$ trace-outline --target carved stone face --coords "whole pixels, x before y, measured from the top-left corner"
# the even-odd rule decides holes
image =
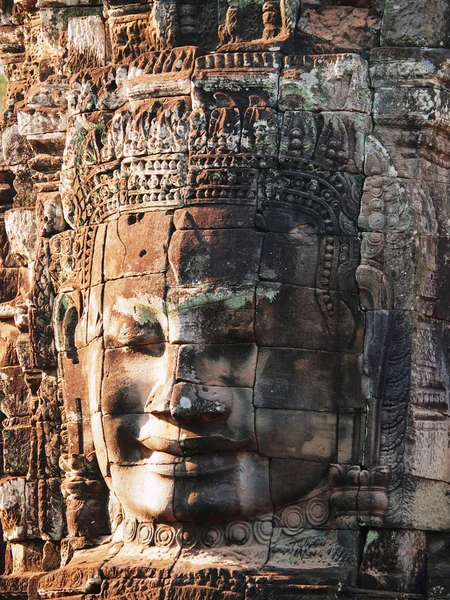
[[[316,280],[331,260],[335,239],[318,233],[318,225],[308,213],[283,211],[267,216],[266,232],[254,227],[255,207],[216,206],[123,215],[103,226],[105,238],[97,234],[97,243],[103,250],[105,284],[91,286],[87,309],[88,348],[79,357],[88,375],[94,439],[102,470],[127,511],[144,520],[195,522],[231,520],[259,516],[302,498],[319,484],[329,468],[345,452],[350,460],[354,429],[361,407],[358,360],[362,340],[355,291],[346,281],[339,291],[316,289]]]
[[[364,409],[359,359],[362,348],[362,326],[354,275],[360,254],[355,226],[361,183],[360,175],[338,172],[353,156],[339,137],[347,123],[332,114],[322,118],[304,111],[276,111],[273,91],[224,93],[215,82],[196,90],[196,109],[188,96],[137,101],[107,117],[101,111],[82,118],[74,115],[66,148],[62,198],[66,218],[78,232],[78,254],[84,257],[80,301],[70,300],[80,314],[75,340],[78,361],[89,388],[89,411],[96,453],[104,476],[128,514],[143,520],[204,523],[261,517],[297,502],[321,486],[332,463],[358,462]],[[71,102],[75,110],[85,110],[81,94]],[[313,159],[323,167],[312,171],[304,163]]]

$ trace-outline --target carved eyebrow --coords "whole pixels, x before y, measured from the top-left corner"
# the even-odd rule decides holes
[[[166,319],[166,313],[164,309],[164,301],[141,294],[137,295],[139,296],[127,298],[120,296],[117,298],[112,307],[114,311],[133,318],[141,325],[147,324],[156,320]]]
[[[233,309],[240,309],[245,307],[246,303],[253,300],[253,296],[254,286],[251,289],[251,295],[248,290],[250,289],[240,290],[232,295],[229,290],[213,291],[201,291],[194,297],[183,300],[181,300],[177,306],[168,307],[168,315],[182,311],[186,311],[195,308],[216,303],[222,302],[226,303],[224,308]],[[271,290],[271,293],[278,294],[278,290]]]

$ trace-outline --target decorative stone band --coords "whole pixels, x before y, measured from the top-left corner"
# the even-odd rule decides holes
[[[388,500],[387,491],[391,476],[391,470],[385,466],[380,466],[370,470],[361,469],[360,465],[331,465],[330,472],[330,485],[331,491],[330,502],[337,527],[346,528],[355,528],[357,524],[366,526],[379,527],[383,525],[384,518],[388,508]]]
[[[305,530],[323,526],[329,519],[329,505],[323,498],[313,497],[304,506],[292,505],[283,509],[279,515],[266,515],[257,520],[251,521],[238,521],[221,524],[197,525],[188,523],[175,525],[159,524],[152,522],[139,522],[134,516],[127,517],[124,522],[123,533],[125,543],[129,543],[147,546],[170,547],[175,546],[186,548],[202,548],[207,549],[228,546],[240,546],[259,545],[266,546],[272,541],[276,541],[285,536],[292,538]]]
[[[215,53],[197,58],[196,63],[196,69],[195,74],[203,70],[213,71],[217,70],[221,72],[228,69],[245,71],[256,69],[262,69],[265,73],[269,69],[281,70],[282,64],[282,55],[277,52],[239,52],[235,53]]]

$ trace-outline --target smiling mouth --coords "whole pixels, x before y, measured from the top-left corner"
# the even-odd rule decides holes
[[[164,453],[175,457],[179,457],[205,454],[226,453],[231,453],[243,450],[249,445],[249,439],[234,440],[218,435],[215,436],[201,437],[182,437],[176,440],[153,436],[149,436],[143,439],[138,439],[138,441],[147,451],[148,456],[148,449],[154,453]]]
[[[175,479],[182,478],[188,478],[208,476],[229,472],[235,469],[239,462],[235,453],[225,454],[201,454],[184,458],[162,452],[154,452],[147,462],[147,466],[152,472],[161,476]]]

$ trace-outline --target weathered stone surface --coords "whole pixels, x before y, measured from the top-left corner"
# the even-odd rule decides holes
[[[424,532],[414,531],[402,531],[374,530],[368,532],[363,555],[359,576],[362,585],[367,589],[383,589],[391,591],[404,592],[424,590],[426,578],[425,556],[426,552],[426,538]]]
[[[325,111],[332,110],[370,113],[370,97],[367,62],[354,54],[342,54],[340,55],[320,55],[307,57],[293,56],[285,58],[285,68],[280,83],[280,107],[285,110],[314,110]]]
[[[335,461],[336,445],[336,431],[337,415],[331,412],[320,412],[304,410],[261,409],[256,409],[256,432],[259,450],[263,456],[274,458],[295,458],[307,460],[315,459],[318,461],[331,462]]]
[[[284,234],[268,232],[265,236],[260,269],[260,279],[311,288],[339,289],[353,294],[357,293],[354,276],[355,263],[350,263],[347,269],[338,276],[338,262],[344,258],[344,251],[339,258],[338,251],[340,240],[330,236],[317,235],[311,225],[305,223]],[[355,255],[359,247],[359,241],[355,239],[347,239],[345,246],[350,255]]]
[[[255,406],[270,408],[295,409],[301,407],[308,410],[343,410],[363,407],[365,401],[362,394],[359,361],[357,356],[343,353],[320,352],[273,347],[275,348],[260,348],[258,356],[258,365],[256,373],[255,398]],[[338,372],[344,374],[342,378],[334,375]]]
[[[164,301],[165,285],[164,275],[155,274],[153,275],[143,276],[139,279],[127,278],[106,283],[103,298],[103,310],[99,307],[99,315],[103,315],[103,325],[105,333],[105,347],[133,346],[153,344],[157,345],[163,343],[167,337],[167,322],[166,309]]]
[[[427,569],[428,573],[427,584],[427,591],[430,595],[439,594],[444,594],[448,593],[448,563],[446,559],[446,553],[448,548],[449,540],[448,533],[428,533],[426,549],[427,553]]]
[[[405,454],[405,472],[418,477],[446,481],[449,469],[447,453],[448,421],[447,417],[440,412],[428,410],[421,407],[411,406],[407,431]]]
[[[448,57],[448,50],[444,48],[418,47],[410,46],[406,47],[398,46],[384,46],[372,50],[371,55],[371,74],[375,88],[381,86],[385,87],[400,82],[416,85],[421,85],[425,82],[430,86],[440,85],[440,81],[446,80],[446,61]]]
[[[31,436],[31,426],[24,426],[20,427],[5,428],[3,431],[3,440],[4,448],[3,452],[4,472],[10,475],[26,475],[30,466]]]
[[[8,211],[5,217],[5,223],[10,245],[10,253],[14,255],[24,264],[34,261],[37,248],[37,242],[36,219],[35,210],[25,208]]]
[[[352,308],[356,303],[356,297],[349,295],[338,295],[332,291],[327,291],[322,294],[321,290],[281,284],[266,283],[257,285],[257,297],[255,331],[258,344],[265,345],[318,350],[359,352],[361,347],[361,326],[359,322],[354,320]],[[329,337],[327,322],[335,326],[340,335]],[[298,312],[297,306],[302,306],[302,313]],[[320,307],[326,302],[324,309]]]
[[[11,366],[7,367],[2,367],[0,372],[1,408],[2,413],[8,417],[20,417],[29,415],[31,407],[29,402],[28,391],[24,379],[22,371],[20,366]]]
[[[68,60],[71,69],[75,72],[87,67],[91,68],[104,65],[106,57],[106,39],[104,22],[100,16],[93,15],[84,17],[73,17],[69,19],[68,26]]]
[[[171,343],[194,343],[198,342],[219,343],[223,341],[238,343],[254,342],[253,326],[254,320],[254,286],[243,286],[242,287],[216,288],[210,291],[201,288],[179,289],[173,288],[169,290],[167,298],[168,304],[169,334]]]
[[[5,162],[9,165],[16,165],[20,164],[25,160],[31,157],[31,150],[25,138],[24,138],[19,134],[17,125],[13,125],[6,128],[2,133],[2,143],[3,155]]]
[[[365,137],[371,130],[372,126],[369,115],[342,111],[317,113],[301,110],[289,110],[284,112],[280,147],[280,160],[286,163],[303,164],[311,163],[325,169],[356,173],[361,171],[363,162]]]
[[[177,364],[177,379],[207,385],[241,387],[253,388],[254,383],[258,349],[255,344],[190,344],[180,346]]]
[[[231,213],[227,206],[219,206],[213,207],[204,206],[203,208],[195,207],[175,211],[174,220],[174,224],[177,230],[191,230],[218,229],[253,228],[255,221],[255,210],[252,208],[237,206]]]
[[[8,302],[14,299],[18,293],[19,277],[19,269],[0,269],[0,302]]]
[[[0,173],[0,397],[2,477],[0,481],[0,596],[22,600],[145,600],[371,599],[434,600],[447,594],[447,531],[450,527],[449,402],[449,92],[448,7],[443,1],[157,0],[149,4],[39,0],[4,4],[0,17],[0,47],[7,86],[2,115]]]
[[[37,520],[37,487],[36,482],[26,482],[25,478],[14,477],[12,478],[3,479],[0,488],[0,517],[2,524],[3,534],[6,540],[14,540],[35,539],[39,537],[39,533]]]
[[[5,321],[0,322],[0,364],[5,366],[18,364],[18,360],[15,345],[20,331],[12,324]]]
[[[376,11],[365,7],[343,6],[319,6],[305,9],[298,25],[299,29],[313,39],[315,43],[322,47],[329,45],[331,49],[347,50],[360,49],[370,49],[377,45],[379,40],[380,18]]]
[[[221,503],[222,512],[222,518],[228,520],[236,519],[237,515],[248,518],[258,514],[262,514],[271,508],[269,485],[268,461],[254,453],[243,453],[237,455],[234,460],[236,466],[232,470],[229,465],[230,461],[219,460],[217,466],[209,459],[206,464],[199,456],[175,466],[175,473],[180,472],[179,476],[197,468],[224,468],[225,464],[228,468],[224,475],[216,477],[215,486],[207,485],[196,485],[193,478],[188,477],[184,485],[175,486],[174,507],[174,513],[176,518],[181,521],[192,518],[192,514],[204,514],[206,519],[214,518],[214,513],[209,507],[213,504]],[[244,485],[236,486],[234,481],[239,477],[252,482],[251,489]],[[196,495],[192,501],[192,493]]]
[[[431,409],[446,412],[448,403],[447,392],[449,384],[449,378],[448,363],[445,350],[449,333],[448,324],[443,322],[419,316],[413,320],[413,349],[411,367],[411,401]]]
[[[34,135],[64,131],[66,131],[67,125],[67,121],[66,112],[58,108],[48,108],[46,107],[41,110],[37,111],[34,108],[28,111],[18,112],[17,116],[18,120],[18,132],[21,136]]]
[[[433,121],[438,121],[446,117],[450,100],[447,91],[425,87],[416,87],[404,86],[402,87],[387,87],[379,88],[375,94],[373,110],[376,122],[381,125],[392,123],[405,125],[424,124]]]
[[[175,286],[195,286],[199,284],[234,285],[241,285],[254,284],[258,279],[258,270],[263,239],[263,235],[257,232],[237,229],[221,231],[207,230],[175,232],[171,238],[169,252],[169,260],[171,267],[169,274],[169,282]]]
[[[435,134],[431,132],[421,136],[420,131],[414,128],[406,129],[375,124],[374,133],[382,143],[390,157],[397,174],[402,178],[429,181],[433,183],[445,183],[448,179],[448,165],[445,159],[446,153],[445,149],[448,143],[445,134],[439,135],[439,147],[435,149],[429,144],[434,144]],[[425,116],[429,113],[425,111]]]
[[[169,401],[175,373],[177,346],[169,346],[166,350],[163,344],[139,345],[131,355],[128,347],[106,350],[105,357],[102,399],[102,410],[106,413],[142,413],[152,400],[152,396],[156,394],[163,409],[166,401]],[[116,384],[120,378],[120,387]]]
[[[270,486],[272,502],[277,509],[281,507],[287,502],[294,502],[303,496],[305,492],[315,485],[317,481],[326,476],[328,472],[328,465],[325,463],[292,458],[272,458],[270,461]],[[286,479],[286,471],[291,475]]]
[[[403,484],[403,509],[401,517],[402,521],[404,527],[412,529],[437,531],[448,529],[448,514],[446,510],[448,483],[434,480],[424,479],[412,476],[405,476]],[[427,512],[422,510],[422,506],[428,506]]]
[[[355,555],[355,535],[352,531],[336,530],[312,530],[299,533],[293,539],[291,535],[282,536],[272,542],[267,567],[276,569],[287,564],[295,567],[295,561],[286,559],[286,551],[288,547],[293,546],[298,548],[297,552],[302,551],[305,566],[304,575],[300,574],[300,581],[305,582],[314,576],[316,584],[330,583],[335,585],[344,576],[350,577],[354,567]]]
[[[393,0],[387,0],[382,23],[382,39],[383,45],[392,46],[411,46],[448,47],[448,31],[446,26],[449,21],[450,17],[448,4],[440,0],[434,0],[430,3],[419,0],[394,2]]]
[[[12,557],[12,573],[29,572],[38,572],[41,570],[42,560],[42,550],[43,543],[40,541],[32,542],[14,542],[10,545]]]
[[[109,223],[105,242],[108,246],[112,245],[117,249],[113,256],[107,254],[105,259],[104,270],[106,280],[115,279],[122,277],[148,273],[156,273],[165,272],[167,265],[167,253],[172,219],[162,211],[146,213],[131,213]]]

